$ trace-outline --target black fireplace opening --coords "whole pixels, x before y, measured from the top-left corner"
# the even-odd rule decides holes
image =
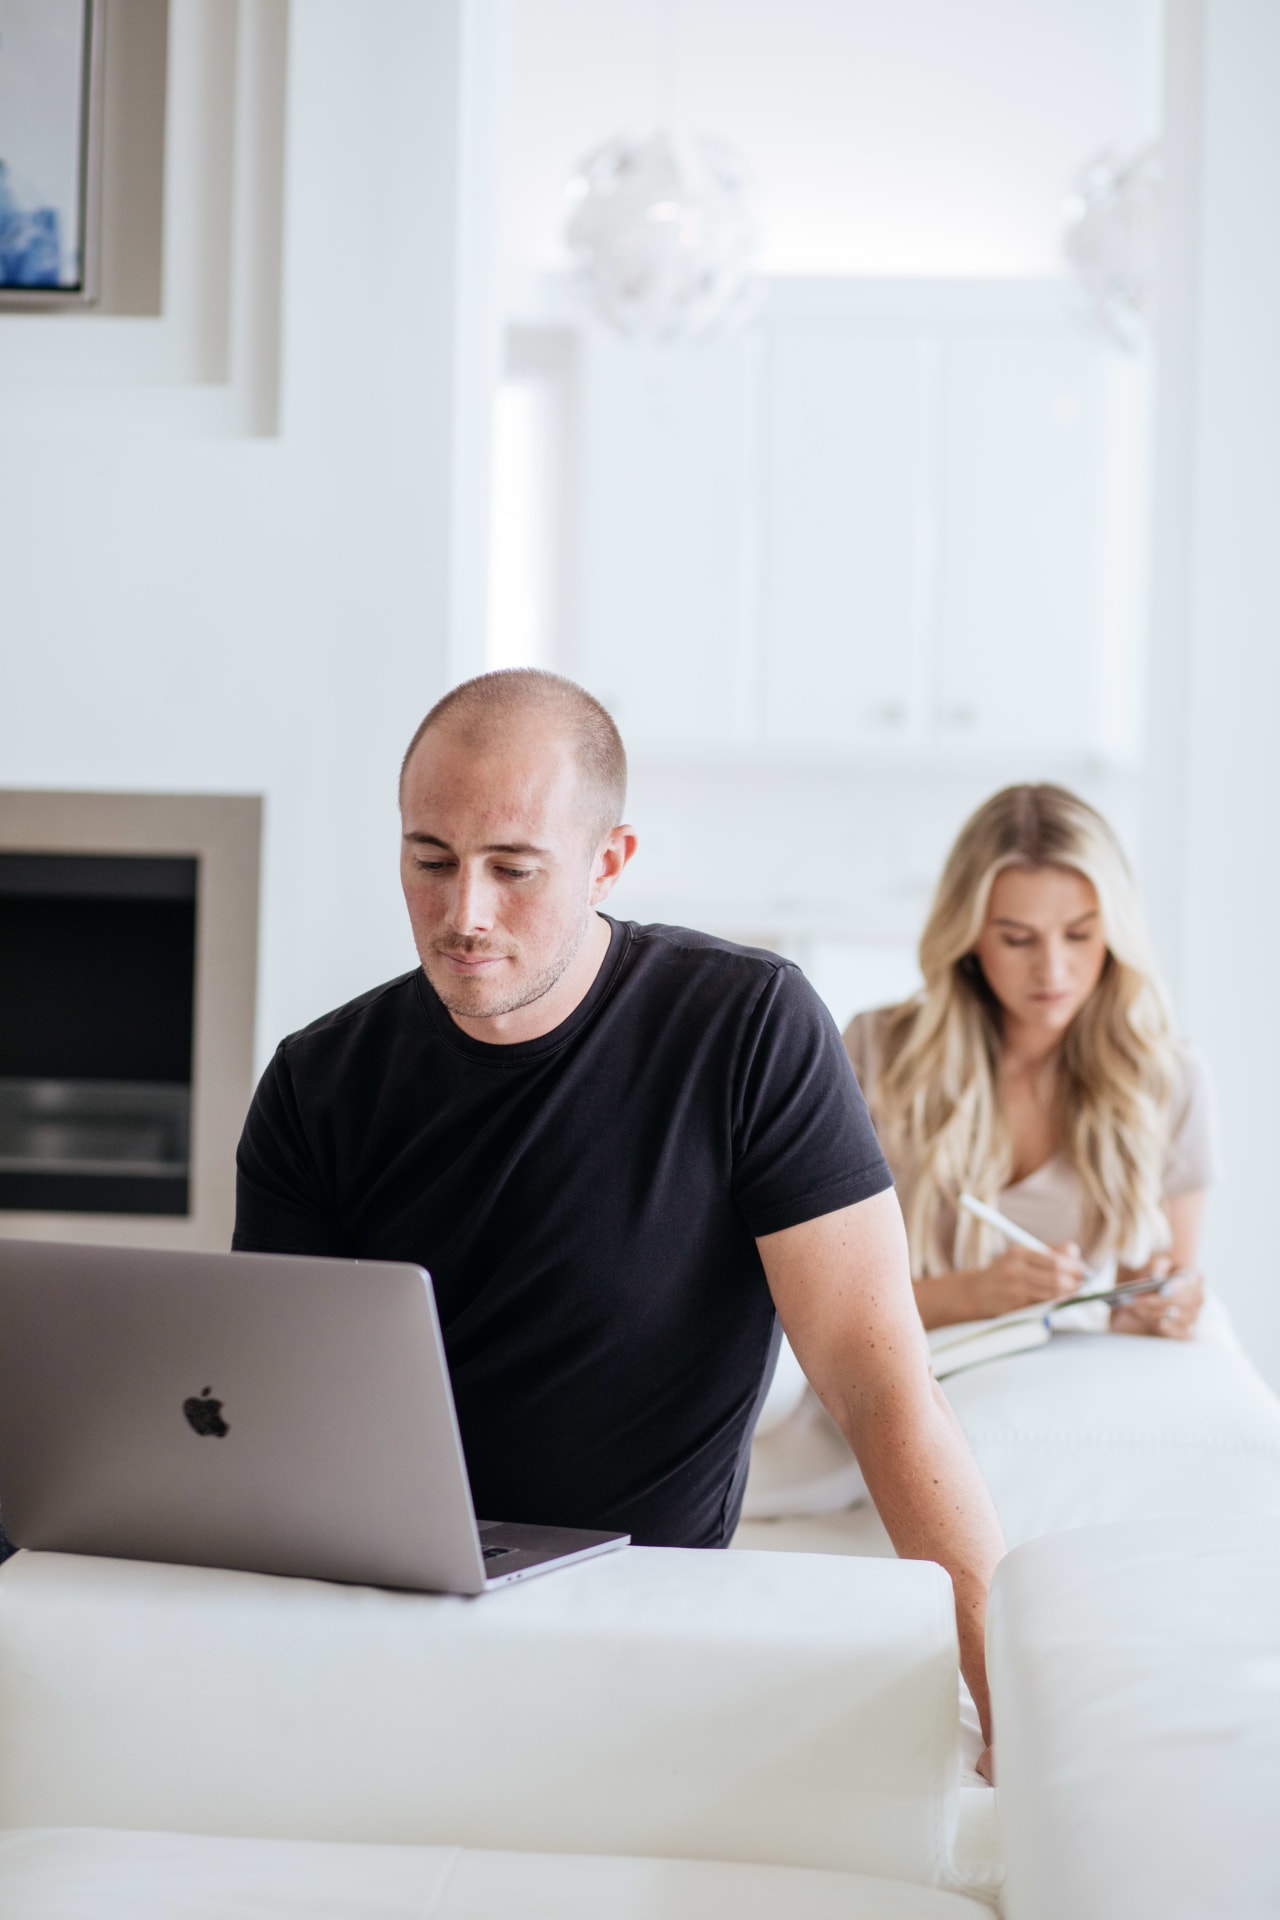
[[[198,862],[195,857],[2,851],[0,858],[0,1210],[186,1215],[190,1210],[190,1151]]]

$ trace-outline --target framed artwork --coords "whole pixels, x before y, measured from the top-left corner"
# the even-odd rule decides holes
[[[103,0],[0,0],[0,306],[57,306],[90,303],[96,296],[98,221],[97,192]]]

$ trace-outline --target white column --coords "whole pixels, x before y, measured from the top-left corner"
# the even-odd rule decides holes
[[[1152,657],[1150,870],[1184,1028],[1207,1056],[1218,1092],[1227,1178],[1212,1205],[1204,1262],[1261,1369],[1280,1388],[1280,1275],[1275,1272],[1280,1152],[1280,887],[1276,843],[1280,817],[1280,251],[1275,242],[1275,211],[1280,205],[1280,9],[1275,0],[1172,0],[1168,14],[1176,85],[1169,90],[1167,135],[1177,190],[1189,155],[1198,161],[1197,205],[1185,198],[1167,302],[1159,445],[1163,514],[1156,537]]]
[[[509,0],[464,0],[459,19],[458,44],[454,275],[454,423],[451,504],[450,608],[446,675],[450,684],[486,670],[489,609],[489,562],[494,399],[502,368],[503,327],[499,283],[499,155]]]

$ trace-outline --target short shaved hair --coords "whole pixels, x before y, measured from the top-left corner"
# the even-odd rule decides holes
[[[604,705],[576,682],[541,668],[500,669],[468,680],[448,691],[429,711],[416,730],[405,753],[400,770],[400,791],[412,756],[426,733],[447,718],[478,738],[500,738],[514,729],[524,715],[537,715],[551,720],[573,751],[583,789],[593,804],[591,820],[594,845],[621,822],[627,791],[627,759],[619,731]]]

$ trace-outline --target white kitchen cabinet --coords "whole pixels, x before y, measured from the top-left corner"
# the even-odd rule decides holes
[[[779,748],[892,746],[919,739],[929,629],[931,540],[930,427],[936,387],[936,351],[929,340],[893,334],[850,335],[846,329],[794,327],[773,330],[764,367],[761,494],[763,531],[760,739]]]
[[[1101,724],[1100,634],[1106,579],[1106,543],[1101,508],[1103,441],[1099,346],[1076,333],[1028,336],[1004,332],[948,341],[942,387],[942,499],[937,648],[928,696],[928,721],[937,742],[975,747],[1018,745],[1037,750],[1096,746]]]
[[[579,454],[569,558],[577,583],[570,670],[607,701],[632,749],[685,750],[744,743],[751,738],[750,685],[755,666],[750,628],[754,587],[748,568],[754,480],[752,453],[756,404],[755,343],[747,339],[672,355],[664,365],[609,340],[585,339],[577,419]]]
[[[1135,758],[1142,631],[1143,366],[1088,329],[1055,284],[777,282],[753,327],[736,340],[673,351],[661,367],[639,351],[584,329],[577,360],[564,563],[567,614],[558,662],[609,702],[634,753],[689,760],[967,763],[980,758],[1126,761]]]

